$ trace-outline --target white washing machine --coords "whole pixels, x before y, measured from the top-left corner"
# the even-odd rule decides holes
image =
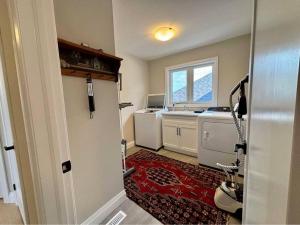
[[[159,150],[162,146],[162,119],[161,114],[162,110],[158,110],[144,109],[145,110],[140,110],[135,112],[134,114],[135,130],[135,145],[140,146],[148,148],[155,150]]]
[[[219,163],[227,165],[231,165],[236,159],[236,154],[234,151],[235,144],[239,143],[237,131],[231,114],[230,112],[220,112],[208,111],[199,115],[199,146],[198,148],[199,152],[198,157],[199,163],[205,165],[216,168],[216,163]],[[245,156],[241,155],[240,159],[242,163],[239,173],[243,176],[244,170],[243,165]],[[245,132],[245,123],[241,126],[243,127],[243,132]]]
[[[155,150],[159,150],[162,146],[162,117],[161,113],[165,110],[163,110],[165,103],[165,94],[151,94],[153,95],[148,95],[147,100],[147,109],[139,110],[134,113],[135,135],[135,145]]]

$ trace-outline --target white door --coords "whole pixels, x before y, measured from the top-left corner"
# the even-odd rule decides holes
[[[11,203],[16,203],[20,210],[24,222],[24,209],[20,184],[17,162],[15,152],[13,146],[14,144],[9,113],[9,109],[7,99],[4,76],[4,71],[2,54],[0,54],[0,148],[1,154],[0,161],[0,169],[2,173],[2,181],[4,189],[2,187],[3,197],[5,195],[4,202]],[[2,53],[2,44],[0,41],[0,53]],[[9,147],[11,150],[5,150],[5,147]],[[1,35],[0,38],[1,41]]]
[[[164,121],[163,124],[163,143],[165,147],[176,148],[178,148],[179,143],[178,142],[178,129],[177,124],[173,123],[170,123],[166,121]]]
[[[300,88],[299,84],[300,32],[300,0],[258,0],[256,7],[256,17],[253,48],[254,52],[253,57],[252,76],[250,76],[250,109],[248,129],[249,133],[248,144],[248,170],[246,179],[245,202],[245,211],[243,224],[299,224],[300,218],[300,196],[299,192],[300,170],[299,164],[300,160],[299,147],[299,119]]]
[[[179,144],[181,149],[183,150],[197,154],[197,130],[196,126],[190,125],[180,125],[179,132]]]

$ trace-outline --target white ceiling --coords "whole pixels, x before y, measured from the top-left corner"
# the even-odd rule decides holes
[[[125,52],[143,59],[150,60],[175,53],[228,39],[237,36],[250,33],[252,7],[251,0],[113,0],[114,19],[116,48],[119,51]],[[169,26],[174,27],[178,33],[176,37],[170,41],[166,42],[159,42],[153,38],[153,31],[159,26]]]

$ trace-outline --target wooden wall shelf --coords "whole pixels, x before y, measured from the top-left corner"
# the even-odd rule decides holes
[[[117,57],[113,55],[105,53],[101,50],[88,47],[67,41],[59,38],[58,41],[59,52],[61,65],[61,69],[62,75],[78,77],[89,78],[113,81],[117,82],[118,80],[119,69],[121,64],[122,58]]]

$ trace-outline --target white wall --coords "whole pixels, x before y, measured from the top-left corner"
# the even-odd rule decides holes
[[[122,90],[120,93],[120,102],[132,102],[134,106],[122,109],[122,117],[124,137],[130,145],[134,142],[134,122],[133,113],[138,110],[145,108],[146,98],[149,91],[149,76],[148,63],[145,61],[131,55],[122,53],[116,54],[123,59],[122,64],[120,70],[123,76],[122,83]]]
[[[71,156],[73,172],[78,220],[80,224],[111,198],[123,190],[123,184],[121,162],[120,130],[118,108],[117,84],[113,82],[98,80],[94,80],[94,89],[96,110],[94,114],[94,119],[89,119],[88,103],[87,99],[86,80],[82,78],[67,77],[63,76],[63,85],[71,152]],[[109,53],[114,53],[114,39],[113,26],[112,5],[111,0],[54,0],[58,36],[67,40],[79,43],[84,42],[95,48],[100,48]]]
[[[218,105],[223,106],[228,106],[228,97],[232,88],[248,71],[249,67],[250,45],[250,35],[244,35],[238,37],[226,40],[221,42],[206,46],[193,49],[179,53],[153,60],[149,62],[150,78],[150,93],[161,93],[165,92],[165,68],[171,66],[186,63],[192,61],[215,57],[218,56],[218,77],[219,81],[218,83],[219,87],[218,92]]]

